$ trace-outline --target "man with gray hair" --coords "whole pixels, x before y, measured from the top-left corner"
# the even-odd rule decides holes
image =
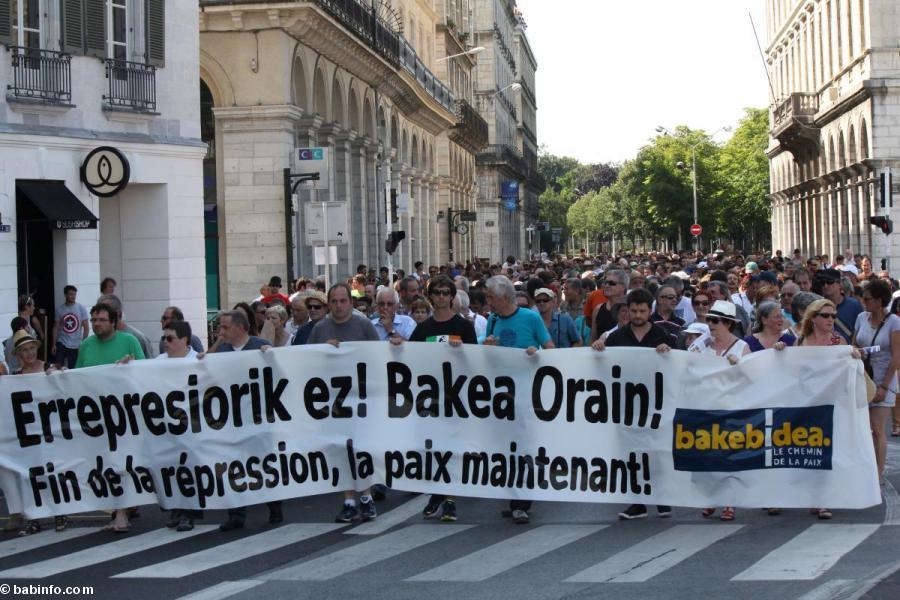
[[[684,296],[684,289],[685,285],[683,279],[676,275],[671,275],[664,280],[664,285],[673,289],[678,297],[678,302],[674,309],[674,314],[681,319],[685,321],[685,326],[693,323],[697,318],[692,306],[691,298]]]
[[[391,287],[382,287],[376,295],[376,316],[370,320],[378,334],[379,340],[386,341],[392,337],[398,336],[405,340],[409,339],[416,327],[416,322],[409,316],[397,314],[400,299],[398,294]]]

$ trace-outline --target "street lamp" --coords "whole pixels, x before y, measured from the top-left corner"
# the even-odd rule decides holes
[[[517,92],[522,89],[522,85],[517,82],[508,85],[498,90],[491,95],[491,97],[497,96],[508,89],[512,90],[513,92]]]
[[[476,55],[486,50],[485,47],[478,46],[470,49],[464,52],[440,58],[434,62],[440,62],[444,61],[461,56],[470,55]]]
[[[693,224],[699,224],[698,210],[697,189],[696,149],[696,148],[706,140],[702,140],[690,146],[692,157],[692,177],[693,199]],[[673,133],[663,126],[657,126],[656,132],[675,137]],[[708,136],[711,138],[722,131],[729,132],[733,129],[729,126],[723,126]],[[676,168],[683,170],[687,167],[682,160],[676,163]],[[694,241],[695,251],[699,250],[699,236],[694,236]]]

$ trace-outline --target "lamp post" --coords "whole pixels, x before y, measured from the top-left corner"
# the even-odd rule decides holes
[[[464,52],[459,53],[437,59],[435,62],[442,62],[454,58],[462,56],[471,55],[476,55],[486,50],[485,47],[478,46],[470,49]]]
[[[693,199],[693,224],[699,224],[698,208],[697,185],[696,148],[707,140],[702,140],[690,146],[692,161],[692,177]],[[665,135],[676,137],[673,133],[663,126],[657,126],[656,131]],[[720,132],[730,132],[732,128],[729,126],[723,126],[708,136],[710,139]],[[699,235],[694,237],[694,248],[695,252],[699,250]],[[675,164],[677,168],[684,170],[687,166],[681,161]]]

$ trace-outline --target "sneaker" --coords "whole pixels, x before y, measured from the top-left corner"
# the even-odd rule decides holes
[[[37,520],[30,520],[25,527],[18,531],[18,536],[22,537],[34,534],[40,532],[42,529],[40,522]]]
[[[372,486],[372,493],[374,500],[380,501],[386,499],[387,490],[388,488],[383,484],[376,484]]]
[[[360,515],[363,521],[367,521],[374,520],[377,516],[377,512],[375,507],[374,500],[371,500],[367,502],[360,502]]]
[[[667,518],[671,517],[672,513],[672,507],[663,505],[658,505],[657,508],[658,516],[661,518]]]
[[[620,520],[633,520],[647,517],[647,509],[645,505],[639,504],[633,504],[624,511],[617,514]]]
[[[276,505],[269,508],[269,517],[268,522],[271,524],[275,524],[282,523],[284,519],[283,514],[282,508],[280,505]]]
[[[354,505],[344,504],[342,509],[336,518],[336,522],[341,523],[351,523],[359,518],[360,514],[355,504]]]
[[[166,524],[167,528],[173,529],[177,527],[180,521],[180,515],[178,510],[172,510],[170,513],[170,517]]]
[[[529,524],[530,518],[526,510],[516,509],[512,511],[511,516],[515,524]]]
[[[424,518],[430,518],[436,515],[441,506],[441,501],[434,496],[432,496],[422,513]]]
[[[226,521],[219,526],[219,530],[225,532],[244,528],[244,521],[233,517],[229,517]]]
[[[68,525],[68,517],[65,515],[60,515],[55,517],[55,532],[61,532],[65,531]]]
[[[455,503],[454,501],[448,499],[443,502],[441,506],[442,507],[441,522],[453,522],[457,521],[457,513]],[[526,520],[527,518],[527,512],[526,514]]]
[[[184,532],[189,531],[194,529],[194,524],[192,519],[185,517],[181,517],[176,527],[176,531],[180,532]]]

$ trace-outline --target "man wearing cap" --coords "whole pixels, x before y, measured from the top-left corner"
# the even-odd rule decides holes
[[[302,345],[306,344],[310,334],[316,324],[328,314],[326,296],[321,292],[317,291],[307,292],[306,297],[294,299],[302,301],[308,313],[308,321],[306,322],[296,330],[291,340],[290,345]]]
[[[282,279],[278,276],[272,276],[268,284],[268,293],[261,298],[261,302],[268,306],[276,299],[281,301],[284,306],[290,306],[290,301],[289,297],[281,292],[282,284]]]
[[[556,348],[582,347],[582,343],[574,322],[568,314],[556,310],[556,293],[550,288],[543,287],[536,290],[534,294],[535,305],[545,325]]]
[[[591,346],[594,350],[602,352],[608,347],[635,347],[654,348],[657,352],[664,353],[670,350],[670,336],[664,329],[654,324],[650,320],[653,298],[649,291],[642,289],[630,291],[626,297],[630,318],[629,324],[614,331],[605,340],[601,339],[596,340]],[[647,517],[647,506],[642,504],[633,504],[618,515],[621,520],[631,520]],[[660,504],[657,508],[659,516],[665,518],[671,516],[671,507]]]
[[[851,340],[857,317],[863,310],[860,302],[854,298],[845,297],[841,282],[841,272],[834,269],[823,269],[816,274],[814,291],[830,301],[836,306],[836,318],[834,322],[834,331],[840,335],[848,344]]]

